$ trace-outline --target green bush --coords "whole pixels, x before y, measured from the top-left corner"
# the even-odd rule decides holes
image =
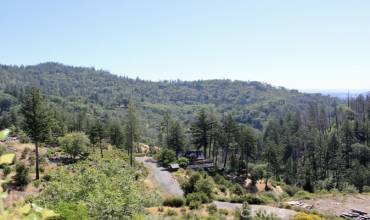
[[[51,176],[49,174],[45,174],[42,178],[43,180],[47,181],[47,182],[51,180]]]
[[[167,166],[172,163],[176,161],[176,155],[175,151],[165,148],[164,148],[160,150],[155,157],[158,161],[162,162],[164,166]]]
[[[29,168],[27,167],[23,164],[17,164],[16,167],[16,175],[14,176],[15,184],[22,187],[28,184],[31,180],[29,176]]]
[[[352,194],[358,193],[358,191],[356,187],[354,185],[345,183],[342,189],[342,192]]]
[[[191,193],[186,195],[186,204],[189,205],[193,201],[199,201],[201,203],[205,203],[210,202],[210,199],[209,198],[205,193],[201,192],[194,192],[196,193]]]
[[[197,209],[201,206],[201,202],[196,200],[192,201],[189,203],[189,208],[193,210],[193,209]]]
[[[300,199],[311,199],[312,196],[311,193],[308,192],[303,190],[298,191],[295,195],[295,197],[296,197]]]
[[[234,184],[231,189],[231,192],[237,195],[242,195],[246,193],[246,190],[239,184]]]
[[[207,206],[207,210],[210,215],[212,215],[216,213],[217,211],[217,206],[215,204],[211,204]]]
[[[295,186],[289,185],[283,185],[282,187],[283,191],[285,191],[289,196],[293,197],[297,192],[301,190],[301,189]]]
[[[366,193],[370,193],[370,186],[364,186],[363,188],[363,192]]]
[[[190,176],[188,180],[183,183],[181,187],[182,187],[186,195],[187,194],[195,192],[195,184],[203,177],[197,172],[191,172],[189,176]]]
[[[8,166],[4,166],[3,171],[4,176],[6,176],[10,174],[11,172],[11,168]]]
[[[163,202],[163,206],[176,207],[181,207],[185,204],[185,200],[181,197],[173,197],[171,198],[166,198]]]
[[[58,139],[59,143],[59,144],[65,153],[69,155],[74,159],[77,157],[81,157],[87,153],[87,149],[90,144],[90,142],[88,136],[83,133],[77,132],[74,132],[70,133],[65,135],[65,136]]]
[[[172,209],[168,209],[165,214],[165,216],[176,216],[177,214],[177,212],[176,211]]]
[[[210,177],[206,177],[199,180],[195,183],[195,188],[196,192],[201,192],[206,194],[208,196],[206,197],[212,198],[213,188],[214,190],[214,185],[213,181]]]
[[[55,210],[60,216],[52,218],[55,220],[88,220],[90,219],[86,205],[85,205],[81,203],[80,204],[65,202],[62,202],[58,203]]]
[[[264,204],[268,203],[262,198],[261,198],[258,196],[250,194],[245,194],[247,195],[239,196],[235,196],[231,198],[230,202],[233,203],[239,203],[248,202],[248,204],[255,204],[257,205]]]
[[[105,152],[104,158],[101,158],[98,151],[91,160],[85,160],[65,166],[58,167],[52,174],[51,181],[47,184],[42,193],[39,197],[34,199],[34,203],[54,209],[57,207],[59,202],[72,202],[86,204],[89,215],[93,219],[106,219],[108,215],[112,219],[116,219],[129,220],[134,215],[138,213],[142,213],[145,207],[151,206],[152,197],[157,194],[148,191],[141,182],[136,179],[137,171],[127,166],[127,161],[123,158],[127,158],[126,154],[118,150],[112,150]]]
[[[222,193],[226,193],[227,189],[227,187],[223,185],[221,185],[220,184],[219,189]]]
[[[188,158],[184,157],[180,157],[179,159],[178,157],[177,163],[178,163],[180,167],[184,168],[188,166],[189,165],[189,161]]]

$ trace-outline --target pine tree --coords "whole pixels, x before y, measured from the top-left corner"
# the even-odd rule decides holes
[[[39,179],[39,144],[46,140],[49,134],[50,130],[51,118],[50,114],[49,107],[46,101],[43,97],[39,89],[33,88],[27,92],[25,96],[22,104],[21,111],[24,117],[24,129],[31,139],[35,145],[36,163],[36,179]]]
[[[204,109],[202,109],[198,114],[198,116],[196,122],[192,124],[191,129],[193,143],[198,149],[203,148],[203,152],[205,159],[207,156],[207,150],[209,143],[209,133],[210,125],[208,120],[207,115]]]
[[[129,156],[130,156],[130,165],[133,166],[133,153],[134,143],[138,141],[139,137],[139,126],[138,119],[136,114],[136,110],[134,105],[131,100],[129,103],[127,115],[127,120],[125,130],[126,137],[125,138],[127,144]]]

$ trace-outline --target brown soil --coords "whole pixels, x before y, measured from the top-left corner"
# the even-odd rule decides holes
[[[334,215],[339,215],[343,212],[348,211],[351,209],[355,209],[362,210],[362,211],[370,213],[370,195],[359,194],[357,195],[337,196],[333,196],[321,198],[317,198],[309,200],[303,200],[301,201],[307,204],[309,204],[314,206],[313,208],[318,211],[322,213]]]

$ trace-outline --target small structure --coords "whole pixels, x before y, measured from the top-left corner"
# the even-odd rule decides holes
[[[168,168],[171,172],[172,171],[176,171],[180,168],[179,164],[175,163],[171,164],[168,166]]]
[[[365,212],[355,209],[351,209],[351,210],[347,212],[343,212],[340,216],[340,217],[349,219],[364,220],[370,220],[370,215]]]
[[[304,203],[300,201],[289,201],[291,202],[286,202],[286,204],[297,207],[302,208],[309,210],[312,210],[313,209],[313,205],[311,205]]]
[[[191,161],[193,160],[204,159],[203,152],[198,150],[190,150],[188,151],[187,151],[183,153],[182,152],[182,156],[187,158]]]

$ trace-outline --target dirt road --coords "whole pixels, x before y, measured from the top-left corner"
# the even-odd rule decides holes
[[[144,164],[149,170],[149,177],[154,183],[154,184],[158,185],[159,190],[166,196],[181,196],[184,194],[179,184],[175,178],[171,175],[171,173],[164,168],[157,165],[157,163],[150,157],[135,157],[136,161]]]
[[[322,213],[338,215],[345,211],[349,211],[351,209],[355,209],[362,210],[362,211],[370,213],[370,195],[357,194],[357,195],[335,196],[330,196],[321,198],[317,198],[310,200],[303,200],[301,201],[307,204],[313,205],[314,209]]]
[[[149,177],[153,183],[157,185],[160,191],[166,196],[181,196],[184,194],[178,183],[174,177],[165,168],[158,166],[154,159],[150,157],[135,157],[136,161],[145,165],[149,170]],[[286,209],[282,209],[269,206],[261,205],[252,205],[251,208],[254,214],[259,211],[263,211],[269,214],[273,214],[282,219],[287,220],[292,218],[296,212],[291,210]],[[215,201],[214,203],[217,207],[221,209],[236,210],[241,208],[242,204],[231,203],[225,202],[221,202]]]
[[[258,211],[264,212],[267,214],[272,214],[284,220],[288,220],[293,218],[292,217],[297,213],[295,211],[291,210],[278,208],[264,205],[250,205],[252,214],[254,216]],[[242,204],[225,202],[214,201],[213,203],[217,206],[218,209],[222,209],[235,210],[239,209],[239,211],[242,207]]]

